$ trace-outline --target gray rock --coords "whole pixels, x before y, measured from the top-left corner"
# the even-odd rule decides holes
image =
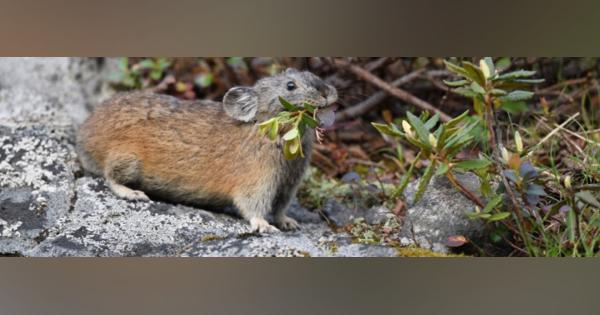
[[[132,202],[117,198],[106,186],[101,178],[82,177],[76,181],[76,200],[73,210],[67,215],[62,217],[49,231],[48,236],[40,245],[24,254],[30,256],[172,256],[188,244],[207,235],[225,237],[229,235],[249,232],[248,227],[240,221],[223,214],[217,221],[216,215],[190,207],[178,206],[157,202]]]
[[[250,233],[249,225],[245,221],[227,214],[213,213],[199,209],[180,205],[173,205],[160,202],[131,202],[116,198],[99,178],[84,177],[77,180],[76,187],[77,200],[73,209],[68,215],[61,218],[49,231],[45,240],[38,245],[21,253],[27,256],[253,256],[386,256],[395,255],[395,249],[383,246],[362,245],[352,243],[350,236],[344,233],[334,233],[322,221],[314,222],[314,217],[305,209],[293,204],[290,214],[302,224],[301,231],[262,235]]]
[[[31,121],[49,112],[56,115],[69,117],[75,123],[79,125],[87,116],[92,105],[107,97],[111,94],[108,82],[110,73],[115,71],[116,63],[115,59],[92,58],[29,58],[17,57],[11,58],[5,57],[0,59],[0,101],[4,102],[0,108],[0,118],[12,118],[18,121]],[[46,102],[46,106],[40,106],[42,102]]]
[[[75,173],[78,169],[73,152],[73,148],[69,141],[73,134],[72,128],[64,128],[60,126],[0,126],[0,231],[0,248],[5,248],[2,252],[21,252],[43,238],[46,230],[55,224],[59,218],[67,214],[71,206],[71,202],[74,197],[73,188]]]
[[[462,235],[476,241],[485,235],[485,230],[482,221],[472,220],[465,215],[465,211],[472,211],[475,206],[472,202],[453,187],[446,177],[434,177],[420,201],[413,205],[417,182],[410,183],[405,192],[406,198],[409,205],[404,220],[402,231],[402,244],[416,243],[420,247],[427,248],[437,252],[447,253],[452,250],[445,244],[449,236]],[[475,193],[479,187],[479,180],[477,176],[471,173],[457,174],[458,181]]]
[[[368,224],[383,224],[387,219],[387,215],[392,212],[384,206],[376,206],[371,208],[349,207],[334,200],[328,200],[322,210],[324,215],[327,217],[328,221],[338,227],[342,227],[352,223],[355,218],[364,218]]]

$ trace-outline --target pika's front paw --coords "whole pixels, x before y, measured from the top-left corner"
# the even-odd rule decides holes
[[[128,197],[130,200],[149,201],[150,199],[144,192],[137,190],[133,190],[131,195]]]
[[[300,227],[299,223],[295,220],[287,216],[284,215],[276,219],[276,223],[279,228],[283,230],[289,231],[290,230],[296,230],[300,229]]]
[[[265,219],[259,218],[251,218],[250,221],[252,232],[267,233],[272,233],[279,232],[281,231],[274,226],[269,224]]]
[[[112,191],[119,197],[125,199],[135,201],[133,200],[148,201],[151,199],[142,191],[138,190],[134,190],[123,185],[116,183],[113,181],[109,181],[108,184]]]

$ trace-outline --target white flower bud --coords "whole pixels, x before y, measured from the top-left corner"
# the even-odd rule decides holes
[[[402,125],[403,129],[408,136],[413,137],[414,135],[413,130],[412,132],[412,127],[410,125],[406,120],[402,120]]]
[[[522,139],[518,131],[515,131],[515,135],[514,137],[515,139],[516,149],[518,153],[522,153],[523,149],[523,144]]]
[[[484,75],[484,77],[487,81],[488,78],[490,78],[491,74],[490,70],[487,64],[484,59],[481,59],[479,62],[480,67]]]
[[[436,137],[432,134],[430,132],[429,136],[429,140],[428,138],[430,144],[434,147],[437,147],[437,141]]]
[[[507,164],[510,158],[510,156],[508,150],[504,147],[502,147],[501,152],[503,160],[504,160]]]
[[[572,182],[571,177],[570,175],[569,175],[567,175],[564,180],[564,184],[567,189],[570,189],[572,186],[571,180]]]

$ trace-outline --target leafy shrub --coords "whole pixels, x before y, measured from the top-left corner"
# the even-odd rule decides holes
[[[526,102],[535,95],[529,90],[530,85],[544,81],[533,78],[535,71],[517,70],[502,74],[491,58],[483,58],[478,65],[465,61],[460,65],[445,61],[446,68],[462,78],[455,81],[444,81],[457,93],[471,99],[475,115],[468,118],[468,111],[446,123],[439,123],[439,117],[422,114],[419,118],[408,111],[406,120],[401,120],[401,128],[394,124],[372,124],[379,132],[407,142],[419,149],[417,157],[406,174],[402,177],[395,195],[400,197],[412,174],[416,161],[420,159],[427,165],[419,182],[415,199],[421,198],[433,174],[445,175],[456,188],[475,203],[475,209],[466,213],[470,218],[483,220],[495,227],[490,240],[499,243],[503,242],[522,254],[534,256],[597,256],[600,239],[600,203],[593,192],[600,190],[600,183],[589,183],[573,186],[571,177],[558,174],[557,169],[544,170],[544,165],[536,165],[531,158],[538,145],[526,150],[522,136],[518,131],[514,132],[511,150],[497,133],[501,125],[497,118],[497,111],[501,110],[510,114],[526,108]],[[490,201],[484,203],[477,194],[468,190],[456,180],[455,171],[472,171],[482,179],[479,192]],[[482,146],[478,159],[467,160],[457,159],[457,154],[468,146]],[[480,145],[472,131],[480,124],[485,127],[487,141]],[[499,184],[494,192],[491,188],[493,181]],[[553,180],[548,180],[548,174],[552,175]]]

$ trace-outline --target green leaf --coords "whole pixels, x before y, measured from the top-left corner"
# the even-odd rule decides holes
[[[496,79],[499,80],[515,79],[516,78],[528,77],[532,76],[536,74],[536,71],[522,70],[519,70],[515,71],[499,75]]]
[[[446,163],[441,163],[439,167],[435,173],[436,176],[443,175],[449,170],[449,165]]]
[[[126,71],[128,70],[129,58],[127,57],[123,57],[118,59],[118,66],[121,71]]]
[[[394,196],[397,197],[401,196],[403,193],[408,184],[414,170],[415,164],[416,166],[417,161],[419,161],[422,154],[422,152],[419,152],[411,164],[408,170],[402,177],[400,181],[400,183],[398,187],[394,192]]]
[[[465,69],[469,74],[469,78],[473,81],[477,82],[480,86],[485,86],[486,79],[485,78],[483,73],[480,68],[472,63],[467,61],[463,61],[463,65]]]
[[[453,134],[446,142],[446,143],[443,148],[448,149],[456,144],[460,141],[465,139],[468,135],[471,130],[478,125],[479,121],[476,120],[460,129],[457,133]]]
[[[150,59],[145,59],[141,61],[137,64],[137,65],[139,69],[149,69],[154,67],[154,61]]]
[[[490,212],[502,202],[503,198],[503,196],[502,195],[498,195],[488,202],[482,211],[484,213],[488,213]]]
[[[469,83],[469,81],[465,80],[451,81],[443,80],[443,82],[447,85],[451,87],[458,87],[463,86]]]
[[[156,63],[158,69],[159,69],[162,71],[169,67],[171,64],[171,63],[168,59],[164,58],[159,58]]]
[[[511,114],[518,114],[526,111],[527,110],[527,106],[525,102],[521,101],[508,101],[506,102],[502,102],[500,108],[501,109]]]
[[[532,84],[542,83],[546,80],[544,79],[517,79],[513,81],[516,82],[521,83]]]
[[[291,160],[296,158],[299,156],[303,156],[302,147],[301,147],[299,138],[294,138],[293,140],[284,142],[284,156],[287,160]]]
[[[452,119],[445,124],[446,128],[449,129],[455,126],[461,122],[468,116],[469,112],[469,110],[467,110],[458,116]]]
[[[470,98],[474,98],[479,96],[479,94],[474,91],[469,87],[470,88],[464,87],[461,87],[451,90],[456,93],[464,96]]]
[[[437,123],[439,121],[439,117],[440,117],[439,113],[437,113],[429,119],[424,125],[425,127],[428,131],[432,129]]]
[[[305,113],[303,113],[302,116],[302,122],[307,125],[311,128],[315,129],[318,125],[317,121],[312,117],[309,115]]]
[[[443,61],[446,66],[448,70],[462,76],[467,78],[469,77],[469,73],[463,68],[459,66],[448,61],[445,60]]]
[[[492,222],[495,221],[499,221],[505,219],[510,216],[510,212],[501,212],[493,214],[491,217],[489,217],[488,221]]]
[[[534,94],[535,93],[527,91],[519,90],[515,90],[517,91],[513,91],[506,95],[499,98],[501,101],[506,102],[511,102],[527,100],[531,98]]]
[[[509,68],[511,64],[510,58],[506,57],[505,57],[498,59],[496,62],[496,69],[499,71],[497,72],[501,72]]]
[[[208,73],[204,74],[197,75],[194,81],[195,84],[200,87],[203,88],[210,87],[208,86],[212,85],[214,77],[213,76],[211,73]]]
[[[420,140],[426,147],[430,148],[431,146],[429,143],[429,133],[427,129],[425,127],[421,120],[410,112],[407,112],[407,116],[408,120],[418,136]]]
[[[488,67],[490,72],[490,76],[492,76],[493,77],[495,73],[495,68],[493,60],[491,57],[486,57],[482,59],[486,64]]]
[[[431,162],[426,169],[418,184],[417,190],[415,195],[414,202],[415,203],[419,201],[424,193],[434,173],[436,168],[436,165],[435,161],[429,161]]]
[[[470,89],[479,94],[485,94],[485,89],[480,85],[476,82],[472,82],[472,84],[470,85]]]
[[[304,103],[303,106],[309,113],[313,114],[315,110],[315,107],[308,103]]]
[[[475,160],[470,160],[462,161],[456,164],[454,167],[459,169],[466,170],[482,169],[490,165],[491,163],[490,161],[483,159],[473,159]]]
[[[508,93],[504,90],[495,88],[491,90],[490,93],[495,96],[500,95],[505,95]]]
[[[293,139],[298,137],[299,133],[298,129],[297,128],[293,128],[286,132],[282,138],[284,140],[289,141]]]
[[[272,123],[270,128],[269,131],[268,137],[271,141],[275,141],[277,138],[278,133],[279,129],[279,124],[275,120],[274,123]]]
[[[156,81],[160,79],[162,76],[162,71],[158,70],[152,70],[150,73],[150,77],[151,79]]]
[[[388,135],[396,137],[405,137],[404,133],[401,132],[395,125],[391,125],[376,123],[372,123],[370,124],[374,127],[382,134]]]
[[[593,206],[597,208],[600,208],[600,203],[593,195],[590,191],[580,191],[575,194],[579,199],[587,203],[588,204]]]
[[[526,89],[530,88],[530,84],[526,83],[522,83],[515,81],[499,81],[494,84],[495,88],[506,90],[525,89]]]
[[[461,151],[468,145],[472,143],[474,139],[474,137],[470,135],[467,135],[467,136],[463,138],[459,141],[454,143],[449,150],[448,150],[446,155],[451,158],[455,155]]]
[[[285,110],[290,111],[296,111],[300,109],[296,106],[288,102],[288,101],[281,97],[279,97],[279,100],[281,104],[284,108]]]

